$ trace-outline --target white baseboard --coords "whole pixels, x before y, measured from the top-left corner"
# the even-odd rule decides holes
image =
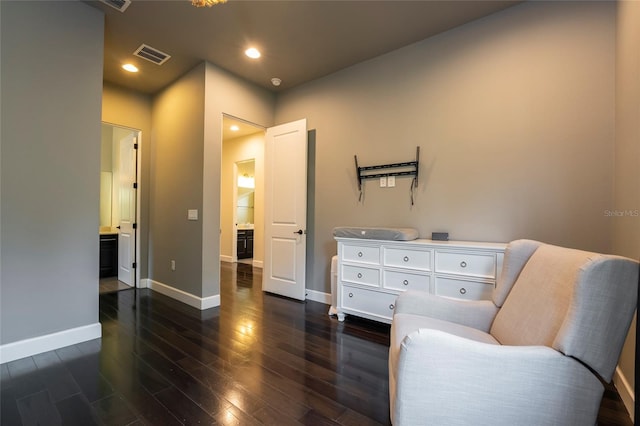
[[[101,323],[95,323],[88,325],[69,329],[45,335],[14,342],[0,346],[0,364],[46,352],[101,337]]]
[[[336,308],[332,305],[332,301],[331,294],[307,289],[306,292],[306,299],[318,302],[329,305],[328,315],[332,316],[337,314]]]
[[[148,287],[155,291],[198,309],[203,310],[215,307],[220,306],[220,295],[216,295],[203,298],[199,297],[175,288],[153,280],[148,280]]]
[[[613,381],[632,421],[634,421],[635,415],[634,411],[635,409],[635,400],[634,389],[630,385],[626,378],[618,366],[615,371]]]
[[[220,261],[223,262],[229,263],[233,263],[237,262],[232,256],[222,255],[220,255]],[[257,260],[252,260],[252,266],[258,268],[263,268],[263,261]]]
[[[150,282],[151,280],[147,278],[143,278],[145,279],[140,279],[139,283],[139,287],[137,288],[149,288],[150,286]]]
[[[329,305],[331,305],[331,296],[330,294],[312,290],[306,289],[306,299],[318,302]]]

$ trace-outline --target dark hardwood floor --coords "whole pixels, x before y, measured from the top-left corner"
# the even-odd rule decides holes
[[[133,288],[132,287],[118,280],[117,276],[102,278],[99,281],[99,294],[101,294],[129,289]]]
[[[327,316],[328,306],[314,302],[300,303],[261,292],[261,271],[242,264],[236,265],[222,263],[221,307],[200,311],[148,290],[140,290],[134,307],[134,290],[128,290],[100,295],[100,318],[103,328],[102,338],[1,365],[1,424],[6,426],[31,425],[178,425],[182,424],[269,425],[366,425],[389,424],[387,360],[390,326],[352,318],[342,323]],[[598,420],[600,425],[631,425],[630,420],[615,389],[611,386],[605,393]]]

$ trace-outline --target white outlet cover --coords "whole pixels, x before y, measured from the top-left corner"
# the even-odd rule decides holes
[[[198,210],[196,209],[189,209],[188,212],[188,220],[198,220]]]
[[[390,187],[395,187],[395,176],[388,176],[387,179],[387,186]]]
[[[387,185],[387,177],[380,177],[380,187],[386,187]]]

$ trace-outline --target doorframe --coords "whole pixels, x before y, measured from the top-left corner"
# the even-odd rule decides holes
[[[231,250],[231,259],[232,263],[238,263],[237,250],[237,233],[238,229],[237,222],[237,198],[238,186],[237,182],[238,174],[238,168],[237,161],[234,161],[232,168],[233,189],[232,198],[232,206],[235,206],[232,210],[232,229],[231,242],[232,246]]]
[[[219,208],[219,212],[220,222],[218,227],[220,234],[223,232],[222,222],[222,211],[223,207],[222,192],[222,185],[223,175],[222,170],[223,152],[225,141],[223,134],[224,119],[227,118],[245,123],[258,129],[262,129],[266,138],[266,131],[268,127],[246,119],[237,116],[233,114],[222,112],[219,117],[220,121],[221,129],[220,158],[220,164],[218,174],[220,178],[220,186],[219,191],[220,195]],[[233,170],[232,174],[233,181],[232,200],[233,204],[232,225],[232,255],[226,258],[231,259],[231,263],[238,263],[237,252],[237,210],[235,206],[237,205],[237,196],[238,188],[237,186],[238,172],[237,162],[254,160],[255,163],[255,157],[242,160],[233,161]],[[222,245],[221,238],[218,238],[219,262],[222,258]],[[219,273],[217,282],[221,282]],[[256,266],[255,259],[251,265]],[[265,172],[263,168],[263,176]],[[263,146],[266,141],[265,139]]]
[[[232,225],[232,263],[238,263],[237,250],[238,220],[238,194],[239,190],[238,181],[239,174],[238,164],[241,163],[253,162],[254,166],[254,173],[253,171],[254,182],[256,182],[256,173],[255,169],[256,159],[257,158],[253,157],[234,161],[232,170],[233,186],[233,191],[232,200],[233,204]],[[254,202],[254,237],[255,235],[255,202]],[[256,188],[254,184],[254,200],[255,200]],[[264,219],[264,208],[262,208],[263,215],[262,219]],[[263,149],[266,142],[264,139],[263,144]],[[255,266],[252,258],[252,265]],[[266,129],[265,131],[265,139],[266,137]],[[262,175],[262,180],[265,178]],[[264,196],[262,194],[263,199],[264,201]],[[264,153],[263,158],[264,160]],[[263,226],[264,228],[264,221]],[[264,240],[263,245],[264,247]]]
[[[142,130],[106,121],[101,121],[101,124],[128,130],[135,134],[136,139],[138,146],[136,150],[136,181],[137,185],[136,192],[136,223],[136,228],[134,229],[135,251],[135,259],[136,267],[134,271],[134,288],[141,288],[140,281],[140,265],[141,261],[140,246],[140,240],[141,212],[141,199],[142,187],[141,183],[142,165]]]

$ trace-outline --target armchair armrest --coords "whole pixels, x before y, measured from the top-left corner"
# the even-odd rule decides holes
[[[491,301],[468,301],[444,297],[431,294],[426,292],[416,291],[406,291],[397,298],[395,305],[394,314],[399,313],[403,313],[426,316],[437,319],[453,322],[458,324],[475,328],[488,333],[498,309]]]
[[[431,329],[421,329],[408,335],[402,342],[397,364],[390,367],[391,414],[394,425],[472,424],[477,425],[544,424],[594,424],[604,388],[597,378],[577,361],[550,348],[542,346],[503,346],[478,342]]]

